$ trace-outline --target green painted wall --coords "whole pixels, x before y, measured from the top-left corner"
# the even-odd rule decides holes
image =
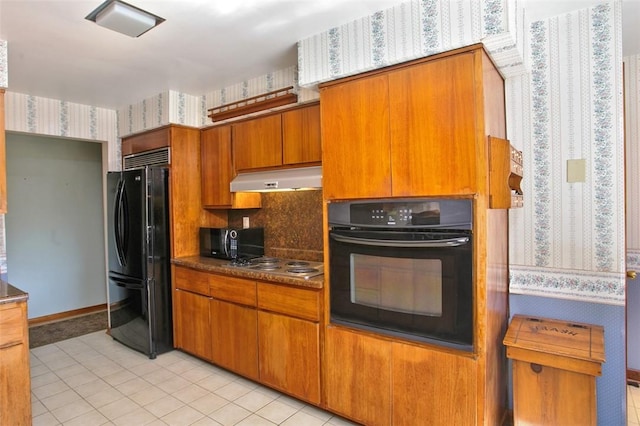
[[[101,143],[41,136],[7,133],[7,176],[8,212],[5,216],[8,282],[29,293],[28,311],[29,319],[106,303],[102,152]]]

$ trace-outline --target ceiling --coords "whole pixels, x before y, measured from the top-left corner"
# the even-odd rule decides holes
[[[114,109],[135,103],[164,91],[170,90],[199,95],[296,64],[297,59],[296,42],[339,25],[407,1],[403,0],[129,0],[127,1],[167,20],[137,39],[101,27],[84,18],[104,0],[0,0],[0,39],[8,42],[8,79],[9,91]],[[535,20],[590,6],[599,2],[590,0],[524,0],[528,19]],[[624,0],[623,29],[630,33],[624,44],[625,54],[640,53],[640,0]]]

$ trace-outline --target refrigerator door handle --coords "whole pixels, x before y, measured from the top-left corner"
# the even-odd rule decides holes
[[[118,261],[121,266],[126,266],[127,246],[127,237],[128,219],[126,215],[127,204],[125,191],[124,180],[119,182],[115,203],[114,221],[115,237],[115,248]]]

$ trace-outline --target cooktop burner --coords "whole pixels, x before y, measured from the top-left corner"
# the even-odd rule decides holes
[[[267,272],[275,275],[297,277],[306,279],[323,274],[323,263],[319,262],[285,259],[281,259],[273,257],[262,257],[251,259],[235,259],[231,261],[230,266],[245,268],[257,271]]]

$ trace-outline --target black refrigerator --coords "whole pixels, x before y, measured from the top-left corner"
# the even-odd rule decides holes
[[[107,179],[108,264],[109,332],[114,339],[153,358],[173,348],[172,325],[168,192],[168,169],[164,167],[147,167],[119,172],[108,172]]]

